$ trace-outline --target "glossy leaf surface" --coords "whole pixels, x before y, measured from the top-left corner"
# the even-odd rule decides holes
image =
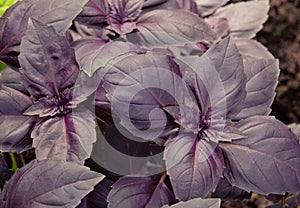
[[[236,140],[230,143],[221,143],[220,146],[224,152],[227,169],[224,174],[231,184],[247,191],[252,191],[263,194],[283,194],[286,192],[295,193],[300,190],[299,173],[300,175],[300,146],[294,134],[284,124],[272,117],[256,116],[239,121],[237,127],[249,137],[245,139]]]
[[[139,208],[150,207],[148,208],[160,207],[166,204],[172,203],[176,202],[173,194],[165,184],[162,180],[157,180],[150,177],[136,177],[126,176],[121,178],[114,184],[113,183],[112,189],[108,196],[108,208],[130,208],[134,207]]]
[[[80,109],[66,115],[52,118],[46,118],[42,120],[37,124],[32,133],[33,141],[33,146],[35,149],[37,160],[52,159],[69,161],[73,161],[82,164],[84,160],[90,156],[92,149],[92,145],[96,140],[95,122],[91,112],[85,109]]]
[[[210,191],[213,191],[216,187],[220,179],[223,172],[224,164],[222,153],[216,143],[208,142],[204,140],[199,140],[187,135],[180,135],[167,141],[165,145],[166,147],[164,153],[164,159],[166,163],[167,172],[170,178],[177,199],[186,201],[187,200],[199,197],[206,197]]]
[[[96,184],[104,178],[102,174],[90,171],[88,168],[71,163],[58,161],[53,161],[49,160],[40,162],[34,161],[22,168],[18,170],[5,186],[3,191],[0,196],[0,203],[1,207],[6,208],[28,207],[32,208],[43,207],[74,207],[79,204],[81,199],[91,191]]]

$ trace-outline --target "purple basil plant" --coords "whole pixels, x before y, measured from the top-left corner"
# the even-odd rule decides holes
[[[253,38],[268,17],[269,0],[255,0],[233,3],[227,0],[116,0],[22,0],[10,7],[0,19],[0,60],[8,66],[0,75],[0,208],[58,207],[97,208],[219,208],[222,200],[249,198],[254,191],[276,201],[287,194],[300,199],[300,159],[299,128],[285,125],[270,114],[279,72],[279,63],[268,50]]]

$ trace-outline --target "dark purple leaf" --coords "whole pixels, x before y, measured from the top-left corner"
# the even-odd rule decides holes
[[[208,193],[215,190],[222,175],[224,167],[224,163],[222,153],[217,143],[210,142],[186,135],[180,135],[167,141],[165,145],[164,158],[166,162],[167,172],[170,178],[176,198],[183,201],[199,197],[206,197]]]
[[[13,173],[8,167],[5,160],[4,159],[1,153],[0,154],[0,191],[2,190],[4,185],[7,180],[9,180]]]
[[[270,107],[275,97],[275,90],[277,85],[277,81],[279,74],[279,65],[278,60],[272,59],[254,59],[249,57],[244,59],[245,72],[247,77],[246,90],[247,94],[242,109],[239,114],[234,118],[238,120],[246,118],[257,115],[268,115],[271,111]]]
[[[250,56],[255,58],[262,59],[274,59],[274,57],[268,50],[268,49],[259,42],[257,40],[245,38],[235,38],[235,42],[237,47],[238,47],[239,51],[242,55],[244,57]]]
[[[113,124],[114,122],[112,116],[113,116],[111,110],[111,105],[109,100],[106,96],[107,93],[104,88],[103,90],[102,84],[104,84],[103,83],[99,84],[97,91],[95,95],[93,104],[95,105],[95,111],[97,119],[98,119],[108,124]]]
[[[164,131],[169,125],[167,116],[163,109],[164,107],[178,105],[177,103],[184,103],[185,97],[184,93],[186,89],[184,84],[181,78],[177,64],[170,57],[160,53],[152,52],[144,54],[128,55],[117,61],[110,67],[104,77],[103,87],[107,93],[107,96],[111,104],[113,112],[119,117],[123,126],[134,135],[149,141],[163,135]],[[164,80],[170,80],[167,82]]]
[[[221,204],[221,200],[219,199],[214,199],[210,198],[206,199],[197,198],[184,202],[180,202],[171,206],[166,205],[160,208],[220,208]]]
[[[31,144],[32,142],[29,136],[30,132],[34,125],[36,118],[27,116],[23,116],[23,113],[32,103],[31,99],[26,95],[12,88],[0,85],[0,130],[1,134],[0,139],[0,150],[4,152],[16,152],[20,153],[31,148]]]
[[[138,208],[142,208],[146,207],[153,208],[160,207],[166,204],[171,204],[177,201],[176,200],[173,194],[169,189],[164,182],[165,175],[161,179],[156,179],[152,177],[136,177],[126,176],[121,178],[113,185],[111,190],[108,196],[108,208],[131,208],[133,207]]]
[[[33,147],[36,148],[36,156],[38,160],[51,159],[64,160],[69,161],[73,161],[81,164],[85,159],[89,158],[92,151],[92,145],[96,140],[95,122],[91,112],[85,109],[82,109],[71,112],[71,113],[63,116],[51,118],[46,118],[42,120],[37,124],[32,133],[33,143]]]
[[[9,8],[3,16],[3,18],[7,18],[8,20],[3,28],[0,33],[0,43],[0,59],[4,62],[15,68],[12,68],[18,70],[19,66],[17,57],[19,53],[19,46],[22,38],[25,34],[27,26],[28,19],[32,16],[43,23],[48,24],[54,27],[59,34],[64,34],[71,25],[72,21],[79,13],[81,9],[86,2],[86,0],[80,0],[76,1],[70,0],[63,1],[59,0],[54,0],[50,1],[46,0],[24,0],[18,2]],[[0,20],[0,29],[1,27],[1,22],[4,20]]]
[[[118,41],[111,42],[105,43],[103,40],[95,38],[85,38],[87,39],[82,39],[74,43],[73,45],[76,49],[76,57],[80,65],[82,70],[91,76],[98,70],[100,70],[106,66],[109,62],[114,61],[119,57],[125,54],[135,53],[141,51],[138,47],[131,43],[129,43]],[[102,75],[103,76],[105,72]]]
[[[144,46],[152,48],[173,45],[183,45],[186,43],[208,40],[213,40],[216,36],[207,23],[195,14],[189,11],[183,9],[175,10],[166,10],[162,9],[160,10],[151,11],[140,16],[137,22],[137,26],[138,32],[134,35],[136,35],[136,41],[140,44]]]
[[[246,198],[250,199],[251,195],[251,193],[249,193],[239,188],[232,186],[226,178],[221,178],[218,185],[216,189],[212,194],[211,197],[216,198],[220,198],[223,200],[231,199],[235,200],[237,199],[241,199],[241,200]]]
[[[15,71],[8,67],[6,67],[5,70],[1,71],[0,76],[0,84],[3,85],[4,85],[17,90],[26,94],[27,93],[28,93],[26,89],[23,85],[23,80],[20,73]]]
[[[143,7],[145,8],[155,6],[166,2],[167,1],[169,0],[144,0],[144,4]]]
[[[105,177],[102,174],[90,171],[88,168],[71,163],[66,162],[49,160],[40,162],[34,161],[25,166],[17,171],[5,186],[3,191],[0,196],[0,206],[4,208],[21,207],[73,207],[79,204],[81,199],[90,192],[97,183]]]
[[[107,197],[111,189],[111,187],[114,183],[115,182],[109,179],[105,178],[101,181],[95,186],[93,191],[88,194],[83,200],[80,206],[76,207],[79,208],[98,208],[107,207],[108,203],[107,201]]]
[[[163,147],[159,147],[152,142],[150,143],[145,141],[141,138],[139,138],[133,135],[121,126],[119,124],[117,127],[113,126],[107,126],[105,137],[101,135],[97,139],[96,143],[93,145],[93,149],[91,157],[98,165],[115,174],[122,175],[132,175],[147,176],[163,172],[165,169],[164,162],[162,156]]]
[[[279,121],[272,117],[260,116],[255,116],[238,122],[236,126],[249,137],[243,139],[235,140],[230,143],[219,143],[224,152],[226,160],[226,168],[225,175],[232,185],[248,191],[252,191],[266,195],[271,193],[276,194],[284,194],[285,192],[296,193],[300,190],[300,145],[296,139],[296,136],[291,132],[289,128]]]
[[[94,37],[98,37],[104,40],[108,41],[109,39],[108,35],[113,34],[111,31],[98,28],[89,27],[76,21],[74,21],[73,28],[71,28],[67,31],[70,33],[71,37],[69,35],[69,42],[71,43],[74,41],[90,36]]]
[[[28,22],[28,29],[25,36],[22,41],[21,46],[21,52],[19,58],[21,67],[20,71],[24,80],[24,85],[30,93],[36,99],[43,97],[52,97],[60,102],[63,99],[61,93],[67,88],[72,87],[78,77],[79,72],[79,68],[75,58],[75,52],[69,45],[65,37],[58,35],[52,26],[47,26],[33,19]]]
[[[252,0],[253,1],[241,2],[232,4],[219,8],[210,18],[214,19],[215,18],[219,19],[222,18],[226,18],[230,27],[230,34],[236,37],[245,38],[250,38],[254,37],[257,32],[262,29],[262,24],[267,20],[268,16],[267,14],[269,9],[269,1],[265,0],[260,1]],[[244,12],[246,11],[253,11],[251,12]]]
[[[88,2],[83,8],[82,12],[76,17],[76,21],[80,22],[81,23],[90,27],[96,27],[100,29],[105,27],[106,25],[107,27],[107,16],[109,12],[110,9],[107,0],[89,0]]]
[[[244,72],[243,60],[236,47],[232,38],[228,37],[219,43],[213,46],[204,54],[198,58],[191,58],[188,60],[184,60],[191,69],[186,71],[184,74],[184,78],[194,92],[201,107],[201,112],[205,115],[210,112],[212,118],[222,119],[226,118],[228,119],[232,118],[241,110],[246,94],[245,88],[246,84],[246,76]]]
[[[195,0],[196,3],[198,7],[200,15],[203,17],[209,15],[215,11],[215,10],[223,5],[224,5],[230,0]]]

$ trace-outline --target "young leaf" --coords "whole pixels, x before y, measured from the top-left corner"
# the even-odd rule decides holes
[[[30,149],[32,141],[29,137],[29,135],[36,121],[36,118],[22,115],[23,113],[32,103],[31,99],[26,95],[12,88],[0,85],[0,139],[0,151],[7,152],[15,152],[19,153],[24,151]]]
[[[61,94],[66,88],[70,88],[77,80],[79,73],[79,68],[75,58],[75,52],[69,45],[65,37],[58,35],[53,27],[41,23],[34,19],[28,21],[28,29],[25,36],[22,41],[21,46],[21,52],[19,58],[21,68],[20,70],[25,86],[31,95],[36,99],[43,97],[56,97],[61,100]]]
[[[137,28],[138,32],[135,34],[137,39],[135,41],[142,45],[150,48],[174,45],[183,45],[186,43],[208,40],[212,40],[215,38],[215,34],[207,24],[200,18],[195,14],[189,11],[182,9],[177,10],[159,10],[151,11],[140,16],[137,22]]]
[[[247,77],[246,90],[247,94],[242,109],[236,117],[235,119],[239,120],[242,119],[257,115],[268,115],[271,111],[270,107],[275,97],[275,89],[277,85],[277,81],[279,74],[279,65],[278,60],[272,59],[256,59],[248,57],[244,59],[245,71]]]
[[[80,164],[91,155],[92,149],[92,144],[96,141],[96,137],[95,124],[94,119],[92,115],[88,110],[84,109],[80,109],[69,114],[63,116],[59,116],[52,118],[46,118],[42,120],[37,124],[32,133],[33,143],[33,147],[37,149],[35,149],[36,156],[38,160],[51,159],[63,160],[76,162]]]
[[[206,199],[199,198],[195,198],[185,202],[180,202],[171,206],[166,205],[160,208],[220,208],[221,204],[221,200],[219,199],[214,199],[210,198]]]
[[[274,194],[295,193],[299,192],[300,188],[300,145],[296,139],[296,136],[291,132],[289,128],[279,121],[272,117],[260,116],[256,116],[239,121],[236,126],[249,137],[245,139],[235,140],[230,143],[219,143],[225,155],[226,168],[225,175],[231,184],[247,191],[252,191],[266,195],[272,193]]]
[[[210,18],[214,19],[215,18],[219,19],[222,18],[226,18],[230,27],[230,34],[236,37],[245,38],[253,38],[258,31],[262,29],[262,24],[267,20],[268,16],[267,14],[269,9],[269,0],[251,0],[253,1],[241,2],[232,4],[219,8]],[[246,11],[253,11],[251,12],[244,12]]]
[[[164,158],[166,162],[167,172],[169,176],[177,199],[186,201],[198,197],[206,197],[210,191],[214,191],[222,175],[224,167],[224,163],[222,153],[220,149],[216,143],[210,142],[210,143],[204,140],[199,140],[188,135],[180,135],[167,141],[165,145]]]
[[[108,203],[108,208],[130,208],[134,207],[138,208],[151,207],[160,207],[166,204],[173,204],[176,200],[173,194],[166,185],[163,180],[164,180],[165,176],[158,180],[152,177],[136,177],[127,176],[120,178],[114,185],[113,183],[112,189],[109,194],[107,199]]]
[[[243,60],[236,47],[233,38],[229,37],[212,47],[204,54],[200,57],[187,60],[183,59],[191,68],[184,73],[184,79],[193,90],[200,105],[203,115],[207,114],[210,108],[212,118],[225,118],[229,119],[232,118],[240,111],[246,95],[245,89],[246,81],[246,76],[244,72]]]
[[[202,17],[209,15],[215,11],[215,10],[223,5],[224,5],[230,0],[195,0],[196,3],[198,7],[199,12]]]
[[[0,196],[0,206],[4,208],[19,207],[30,207],[34,208],[41,207],[55,207],[59,208],[68,207],[74,207],[79,204],[81,199],[90,192],[97,183],[105,177],[102,174],[90,171],[88,168],[72,163],[51,160],[47,161],[40,161],[42,162],[33,161],[17,171],[5,186]]]
[[[110,10],[108,21],[110,28],[116,32],[121,35],[127,34],[131,32],[135,29],[136,29],[136,20],[139,16],[142,10],[144,0],[109,0]]]
[[[25,34],[27,27],[28,18],[32,17],[43,23],[48,24],[54,27],[56,31],[60,34],[64,34],[71,25],[72,21],[79,13],[81,9],[87,0],[79,0],[75,2],[72,0],[60,1],[62,0],[54,0],[50,1],[46,0],[22,0],[24,1],[19,1],[8,9],[6,13],[1,17],[0,24],[0,59],[4,62],[13,67],[13,69],[18,70],[19,66],[17,57],[19,53],[19,46],[22,38]],[[2,18],[7,19],[5,26],[1,29]]]

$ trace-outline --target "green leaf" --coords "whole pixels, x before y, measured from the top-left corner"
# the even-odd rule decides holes
[[[2,16],[6,10],[6,9],[18,1],[16,0],[3,0],[1,1],[0,2],[0,16]]]
[[[6,68],[6,65],[4,63],[0,62],[0,72]]]

